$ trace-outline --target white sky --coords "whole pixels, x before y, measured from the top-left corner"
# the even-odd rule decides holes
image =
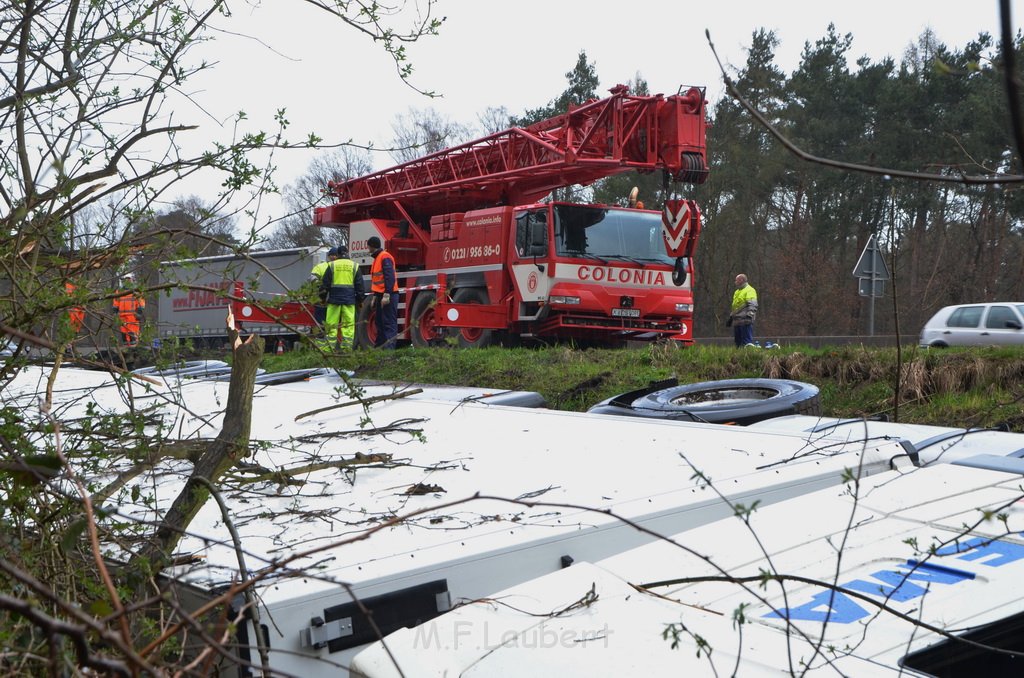
[[[706,28],[726,66],[742,67],[753,32],[762,27],[774,31],[780,40],[775,61],[787,74],[797,67],[803,46],[824,36],[830,21],[840,34],[852,33],[851,63],[863,54],[876,62],[889,55],[897,59],[929,27],[945,45],[958,49],[984,31],[999,36],[998,0],[784,0],[768,1],[608,0],[437,0],[434,15],[447,17],[439,35],[408,46],[416,86],[439,93],[442,98],[428,99],[401,83],[387,54],[364,37],[299,0],[266,0],[255,11],[243,2],[235,2],[233,20],[217,24],[262,40],[225,35],[211,49],[220,62],[195,95],[208,113],[222,120],[239,108],[269,129],[274,111],[284,106],[296,138],[314,130],[328,142],[352,141],[386,146],[393,135],[391,124],[396,114],[431,107],[459,122],[472,125],[487,107],[506,107],[513,115],[545,104],[566,89],[565,73],[572,68],[581,49],[595,65],[604,90],[641,72],[653,92],[673,93],[681,85],[705,85],[712,105],[724,94],[719,71],[704,34]],[[278,157],[278,184],[285,185],[304,173],[311,157],[307,151]],[[174,112],[208,126],[210,119],[194,109]],[[1024,20],[1024,0],[1013,0],[1014,26]],[[393,164],[389,157],[381,152],[375,160],[378,170]],[[270,211],[280,215],[281,208],[270,202]]]

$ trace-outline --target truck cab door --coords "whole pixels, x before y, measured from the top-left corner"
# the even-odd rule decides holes
[[[550,242],[550,213],[546,207],[521,211],[515,215],[514,236],[514,253],[511,263],[514,284],[522,302],[532,304],[547,300],[551,285],[549,252]],[[529,317],[536,312],[532,308],[524,314]]]
[[[548,253],[548,213],[545,208],[527,211],[516,215],[515,235],[516,255],[521,260],[533,260],[540,265],[537,260],[546,258]]]

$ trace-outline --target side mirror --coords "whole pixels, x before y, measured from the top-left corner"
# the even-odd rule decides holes
[[[677,286],[683,286],[687,280],[688,274],[688,261],[686,257],[677,257],[673,268],[672,277],[673,284]]]
[[[1005,326],[1010,329],[1019,330],[1024,329],[1024,327],[1018,322],[1014,320],[1009,320],[1005,322]]]

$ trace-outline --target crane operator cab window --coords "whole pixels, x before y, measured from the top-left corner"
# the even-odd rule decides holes
[[[516,247],[518,255],[523,258],[536,257],[543,257],[547,255],[548,214],[547,209],[539,209],[519,214],[516,218]]]

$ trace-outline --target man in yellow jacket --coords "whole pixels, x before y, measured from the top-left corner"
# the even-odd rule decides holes
[[[739,273],[735,279],[736,289],[733,296],[730,316],[727,324],[732,326],[734,334],[734,340],[736,347],[753,344],[753,325],[758,309],[757,291],[749,284],[745,274]]]
[[[336,256],[326,268],[322,276],[321,289],[327,304],[324,342],[322,346],[325,350],[333,350],[336,342],[340,344],[342,350],[348,350],[354,347],[355,323],[355,310],[357,305],[361,304],[364,294],[362,276],[355,262],[350,258],[347,246],[341,246],[333,250]]]

